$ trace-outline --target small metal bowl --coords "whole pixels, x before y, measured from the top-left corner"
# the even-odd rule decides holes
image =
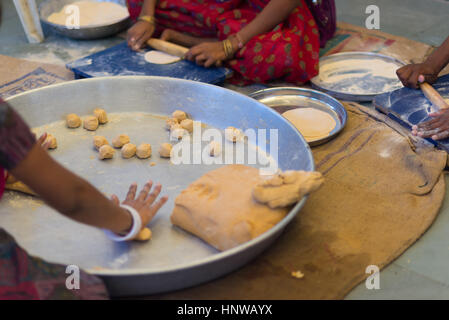
[[[335,127],[328,136],[320,139],[314,140],[308,142],[310,146],[316,146],[327,142],[339,134],[346,124],[347,118],[347,113],[344,107],[340,102],[329,95],[315,90],[302,88],[290,87],[279,87],[275,88],[265,89],[253,93],[248,96],[272,108],[281,114],[289,110],[300,108],[314,108],[328,113],[335,119],[336,123]]]
[[[131,23],[131,21],[129,17],[111,24],[109,25],[99,25],[88,27],[81,27],[78,29],[70,29],[63,25],[55,24],[48,21],[48,17],[55,12],[59,12],[64,6],[80,0],[47,0],[39,5],[39,13],[42,24],[50,30],[61,35],[74,39],[85,40],[89,40],[102,38],[114,35],[129,27]],[[126,7],[125,0],[94,0],[98,2],[113,2]]]

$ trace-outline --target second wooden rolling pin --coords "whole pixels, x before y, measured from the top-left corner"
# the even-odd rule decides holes
[[[432,104],[440,109],[445,109],[449,108],[449,106],[446,102],[441,96],[438,92],[438,91],[433,88],[430,84],[424,82],[420,84],[420,87],[424,94],[432,103]]]
[[[168,42],[163,40],[152,38],[147,41],[148,45],[157,50],[176,56],[182,58],[184,58],[185,54],[190,50],[188,48]]]

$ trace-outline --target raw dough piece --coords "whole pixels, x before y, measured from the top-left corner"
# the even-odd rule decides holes
[[[259,203],[252,198],[252,191],[253,187],[262,181],[257,168],[241,165],[228,165],[207,173],[191,184],[175,199],[175,207],[171,216],[171,223],[199,237],[219,250],[227,250],[253,239],[271,228],[284,218],[289,210],[285,208],[277,209],[271,209],[267,206]]]
[[[81,27],[91,26],[108,25],[118,22],[125,19],[129,16],[128,10],[123,6],[110,2],[80,1],[69,4],[78,6],[80,15],[80,19],[79,23]],[[75,23],[70,19],[69,14],[73,14],[73,10],[66,14],[67,5],[61,9],[61,11],[52,13],[48,18],[49,22],[61,25],[66,25],[69,18],[70,23]]]
[[[287,207],[301,200],[305,195],[318,189],[322,184],[324,179],[321,173],[317,172],[295,171],[285,171],[277,174],[262,182],[255,186],[252,193],[255,200],[261,203],[266,204],[271,208]]]
[[[165,158],[170,158],[171,156],[172,145],[168,143],[163,143],[160,147],[159,151],[160,157]]]
[[[220,155],[222,150],[221,145],[219,142],[215,141],[211,141],[207,146],[209,155],[212,156],[216,157]]]
[[[6,184],[10,184],[14,183],[18,181],[11,173],[7,172],[6,173],[7,175]]]
[[[105,110],[103,109],[98,108],[94,110],[94,114],[97,118],[99,123],[102,124],[104,124],[108,122],[107,114]]]
[[[128,135],[124,134],[120,134],[120,135],[116,137],[116,138],[112,140],[112,145],[116,148],[120,148],[124,145],[130,142],[130,139]]]
[[[126,159],[133,157],[136,153],[137,150],[136,145],[135,145],[131,143],[127,143],[122,147],[121,152],[122,157]]]
[[[299,108],[290,110],[283,113],[282,115],[288,120],[299,130],[306,140],[308,142],[322,138],[327,137],[331,131],[335,128],[336,124],[335,120],[329,113],[312,108]]]
[[[183,111],[179,110],[175,110],[172,114],[172,117],[176,119],[180,122],[183,120],[187,119],[187,114]]]
[[[103,145],[99,150],[99,159],[101,160],[106,159],[110,159],[114,157],[115,151],[111,146],[107,145]]]
[[[171,126],[170,131],[170,139],[173,140],[178,140],[182,139],[182,137],[188,134],[188,131],[185,129],[179,124],[175,124]]]
[[[150,157],[152,153],[152,149],[150,144],[148,144],[142,143],[144,144],[140,144],[137,148],[136,154],[138,158],[143,159],[149,158]]]
[[[57,141],[55,137],[51,134],[47,134],[47,139],[46,137],[45,143],[49,142],[49,149],[56,149],[57,147]]]
[[[170,130],[173,125],[178,124],[179,124],[179,120],[175,118],[170,118],[166,120],[166,129]]]
[[[193,131],[193,124],[194,124],[193,120],[189,119],[185,119],[180,122],[181,127],[188,131],[190,133],[194,132]]]
[[[84,120],[83,124],[85,129],[92,131],[94,131],[98,128],[99,124],[99,122],[96,116],[87,116]]]
[[[230,126],[225,129],[225,137],[228,141],[235,142],[240,141],[242,140],[244,136],[242,132],[238,129],[234,127]]]
[[[147,62],[155,64],[170,64],[181,60],[181,58],[167,53],[156,50],[152,50],[152,51],[147,52],[144,57]]]
[[[98,151],[103,145],[107,145],[109,144],[107,140],[104,136],[94,136],[93,141],[94,146]]]
[[[147,241],[151,238],[152,234],[151,230],[148,228],[143,228],[133,240],[138,241]]]
[[[23,183],[19,181],[16,181],[16,182],[8,184],[8,182],[5,186],[5,190],[9,190],[16,191],[31,195],[36,196],[38,195],[26,185]]]
[[[68,128],[76,128],[80,127],[81,123],[81,120],[79,116],[73,113],[72,114],[68,114],[66,118],[66,124]]]

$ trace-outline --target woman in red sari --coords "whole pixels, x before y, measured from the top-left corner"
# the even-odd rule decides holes
[[[226,66],[234,70],[233,83],[244,84],[255,82],[264,83],[276,79],[298,84],[306,82],[318,73],[320,38],[318,27],[311,12],[308,7],[305,0],[138,0],[127,0],[131,18],[138,21],[128,30],[128,44],[135,50],[140,49],[150,37],[154,36],[186,46],[191,48],[185,58],[204,66],[220,65],[224,62]]]

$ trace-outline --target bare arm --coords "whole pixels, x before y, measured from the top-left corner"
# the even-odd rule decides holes
[[[137,21],[128,31],[127,38],[128,46],[134,50],[138,50],[145,46],[146,41],[151,38],[155,30],[155,25],[146,21]],[[149,16],[154,17],[155,13],[155,8],[158,0],[145,0],[141,11],[140,16]]]
[[[271,30],[277,25],[288,17],[295,8],[299,6],[300,2],[299,0],[271,0],[267,5],[256,17],[256,18],[238,32],[243,45],[256,36]],[[191,48],[189,52],[186,54],[186,58],[191,61],[194,61],[198,64],[207,67],[214,65],[214,64],[219,65],[223,61],[231,57],[226,57],[222,42],[205,42]],[[239,48],[239,40],[234,34],[228,38],[231,41],[234,54]]]
[[[417,89],[419,84],[419,77],[423,76],[425,82],[434,83],[437,79],[438,75],[441,71],[449,62],[449,36],[441,45],[441,46],[434,51],[423,63],[411,64],[405,66],[400,68],[396,72],[403,85],[409,87]]]
[[[267,5],[256,17],[256,18],[243,28],[239,33],[244,43],[248,42],[251,39],[256,36],[269,31],[273,29],[277,25],[286,19],[291,13],[294,9],[300,5],[301,1],[297,0],[271,0]]]
[[[117,233],[121,233],[130,229],[132,224],[132,219],[129,213],[117,205],[118,200],[115,196],[112,201],[103,196],[100,192],[87,182],[63,167],[50,157],[45,150],[44,151],[37,142],[27,155],[11,172],[17,178],[23,182],[39,195],[52,207],[68,217],[79,222],[110,230]],[[166,197],[162,198],[152,206],[145,208],[141,206],[135,206],[134,199],[136,190],[136,186],[132,186],[129,193],[126,201],[137,209],[141,215],[144,226],[148,223],[158,210],[165,203]],[[155,198],[159,195],[160,189],[158,185],[150,196]],[[147,184],[142,191],[147,195],[152,186]]]

